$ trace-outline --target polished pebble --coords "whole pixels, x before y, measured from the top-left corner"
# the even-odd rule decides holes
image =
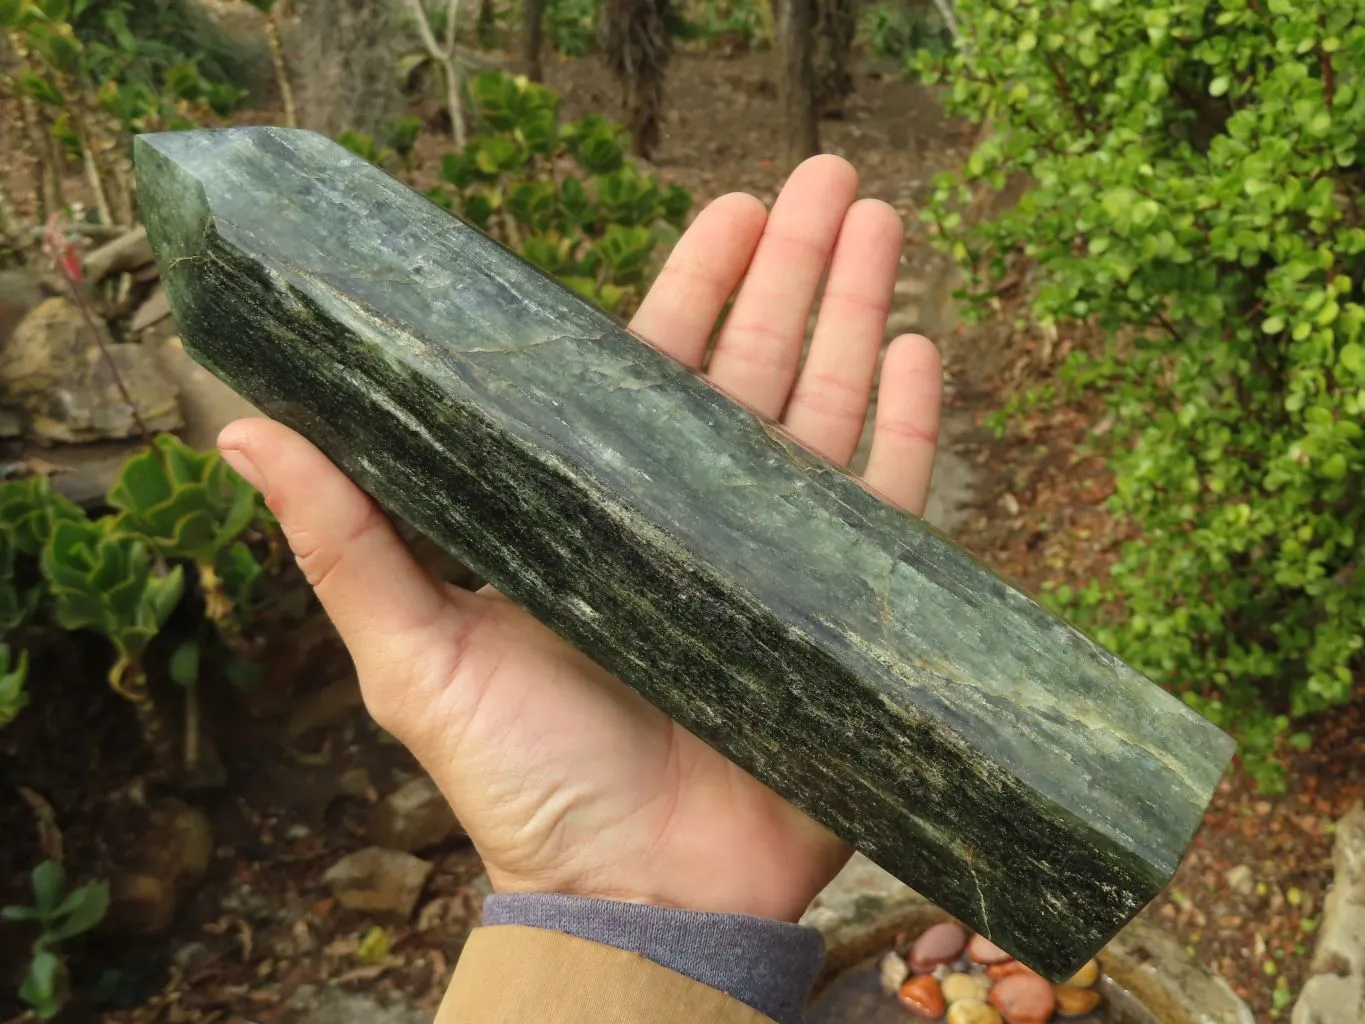
[[[944,922],[927,928],[913,944],[909,957],[911,968],[917,972],[928,972],[938,965],[951,963],[961,954],[967,942],[967,934],[964,928],[954,922]]]
[[[989,994],[989,1001],[1000,1013],[1007,1024],[1045,1024],[1051,1018],[1056,1007],[1056,998],[1052,985],[1036,974],[1030,972],[1026,974],[1016,974],[1000,980],[992,988]]]
[[[987,976],[996,981],[1013,975],[1034,973],[1025,965],[1015,960],[1011,959],[991,965],[986,969]]]
[[[955,973],[949,975],[942,983],[944,997],[950,1005],[963,1000],[983,1000],[986,995],[986,986],[974,976],[963,973]]]
[[[1011,955],[978,933],[972,937],[967,949],[968,954],[971,959],[979,964],[988,965],[996,964],[1012,959]]]
[[[940,984],[932,975],[921,975],[909,979],[899,989],[899,1001],[913,1013],[926,1019],[934,1020],[943,1015],[946,1004]]]
[[[987,1003],[980,1000],[972,999],[953,1003],[947,1010],[947,1024],[1001,1024],[1001,1018],[998,1012]]]
[[[889,994],[896,993],[909,975],[909,967],[905,960],[893,950],[884,955],[879,964],[879,971],[883,989]]]
[[[1098,980],[1100,972],[1099,964],[1095,959],[1091,959],[1069,980],[1068,985],[1084,988],[1089,988],[1095,985]]]
[[[1091,1012],[1100,1002],[1100,993],[1092,988],[1080,987],[1068,984],[1054,987],[1057,1013],[1065,1017],[1079,1016]]]

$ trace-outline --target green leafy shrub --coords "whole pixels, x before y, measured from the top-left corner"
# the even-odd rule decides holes
[[[754,49],[772,44],[773,35],[772,10],[770,5],[758,0],[697,0],[684,6],[674,26],[674,34],[686,39],[708,42],[721,38],[740,41],[745,49]]]
[[[1030,313],[1042,325],[1085,324],[1109,339],[1099,352],[1072,357],[1061,374],[1064,386],[1106,395],[1117,425],[1101,444],[1118,483],[1111,509],[1139,530],[1106,579],[1053,594],[1056,603],[1110,646],[1241,738],[1246,762],[1266,784],[1275,784],[1275,742],[1296,718],[1345,703],[1360,669],[1365,617],[1365,500],[1365,337],[1365,170],[1365,7],[1342,0],[1038,0],[958,0],[965,45],[957,55],[917,65],[945,85],[948,108],[993,126],[958,177],[941,179],[930,218],[946,249],[975,274],[967,298],[984,315],[998,282],[1023,258],[1036,270]],[[1014,209],[978,224],[963,218],[978,191],[997,188],[1014,172],[1026,172],[1033,185]]]
[[[0,485],[0,553],[0,640],[29,620],[37,609],[43,597],[43,583],[36,571],[36,559],[48,541],[57,522],[84,520],[84,514],[80,508],[52,490],[47,477],[35,476]]]
[[[951,33],[937,16],[930,15],[924,4],[913,5],[904,0],[883,0],[878,3],[865,6],[860,15],[859,34],[861,40],[875,56],[885,59],[904,59],[919,51],[944,52],[952,45]]]
[[[489,71],[470,81],[480,132],[461,152],[446,155],[441,171],[442,184],[430,192],[431,196],[608,310],[622,314],[638,303],[651,257],[660,241],[671,243],[691,205],[690,194],[678,186],[665,187],[627,160],[628,138],[620,126],[596,116],[571,123],[560,123],[558,94],[523,79]]]
[[[113,520],[107,517],[98,521],[59,522],[41,556],[42,571],[48,583],[55,621],[66,631],[92,630],[106,637],[113,644],[117,657],[109,672],[109,683],[117,692],[138,704],[147,701],[146,673],[140,657],[178,604],[183,592],[183,571],[178,565],[161,574],[155,571],[148,545],[136,538],[113,534]]]
[[[265,40],[258,36],[241,37],[224,30],[223,23],[196,0],[89,0],[71,3],[73,32],[89,46],[108,48],[108,65],[120,67],[120,81],[161,93],[175,69],[191,62],[208,90],[222,90],[223,97],[244,97],[270,77],[270,59]]]
[[[56,142],[55,148],[45,142],[36,154],[41,166],[38,208],[51,215],[68,162],[85,170],[97,212],[105,222],[132,223],[134,201],[129,170],[129,148],[135,132],[191,127],[209,112],[228,113],[247,95],[245,89],[205,74],[198,63],[203,54],[179,50],[177,42],[158,37],[155,30],[179,21],[193,37],[185,19],[196,20],[198,38],[209,39],[209,21],[187,2],[151,5],[125,0],[0,0],[0,31],[6,34],[14,59],[0,90],[33,101],[26,114],[31,131]],[[149,16],[148,6],[160,7],[162,18]]]
[[[202,599],[201,627],[179,645],[165,667],[168,677],[190,690],[198,685],[206,651],[220,674],[235,685],[248,685],[254,677],[255,647],[243,633],[255,613],[255,595],[264,569],[247,543],[250,534],[273,536],[277,525],[256,492],[214,452],[197,452],[170,435],[159,435],[150,447],[128,459],[106,499],[113,512],[95,520],[53,491],[45,478],[36,477],[0,484],[0,626],[11,629],[30,619],[37,628],[45,619],[65,631],[87,630],[107,638],[116,655],[108,675],[109,686],[136,706],[147,744],[166,771],[172,748],[164,721],[153,701],[145,656],[189,593]],[[14,717],[28,700],[22,692],[26,660],[20,654],[13,670],[0,661],[0,725]],[[197,705],[187,708],[186,762],[191,768],[197,751]]]
[[[591,52],[595,44],[600,0],[549,0],[546,4],[544,29],[546,37],[555,51],[570,57],[583,57]]]
[[[61,863],[47,859],[32,870],[31,879],[34,905],[10,905],[0,908],[0,919],[37,926],[40,932],[33,942],[29,967],[19,990],[19,997],[40,1020],[51,1019],[59,1013],[67,998],[69,982],[65,965],[58,952],[62,944],[94,928],[103,920],[109,905],[109,890],[106,882],[90,882],[66,893],[66,873]]]
[[[205,614],[216,627],[228,648],[242,655],[250,654],[237,617],[238,606],[244,604],[262,569],[240,537],[255,523],[268,521],[258,493],[214,451],[200,452],[186,446],[171,434],[156,436],[151,447],[128,460],[107,499],[117,513],[110,527],[111,534],[144,540],[164,560],[189,562],[195,569],[205,601]]]

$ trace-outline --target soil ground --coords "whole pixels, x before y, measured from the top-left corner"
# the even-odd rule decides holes
[[[194,797],[213,821],[214,851],[207,879],[182,909],[173,932],[137,942],[90,940],[84,960],[122,970],[124,1009],[103,1018],[122,1022],[302,1019],[294,1000],[301,987],[331,983],[433,1011],[470,925],[480,867],[472,849],[457,840],[427,855],[438,865],[414,923],[376,920],[337,908],[320,876],[340,854],[364,845],[360,827],[369,805],[415,767],[365,716],[343,653],[314,610],[304,625],[290,630],[271,674],[280,684],[250,708],[220,708],[227,787]],[[1225,782],[1174,885],[1148,910],[1176,932],[1195,954],[1227,978],[1263,1021],[1283,1018],[1305,972],[1330,871],[1331,822],[1362,796],[1365,779],[1361,703],[1310,726],[1314,747],[1294,756],[1286,795],[1262,797],[1240,773]],[[1082,440],[1102,422],[1100,410],[1083,405],[1051,411],[998,440],[978,426],[1017,381],[1057,356],[1038,341],[995,325],[938,338],[948,352],[956,435],[947,439],[974,468],[975,498],[956,531],[960,541],[1029,590],[1102,572],[1122,537],[1101,506],[1111,486],[1101,467],[1078,453]],[[136,767],[126,755],[131,716],[100,685],[92,656],[75,651],[61,666],[68,684],[36,697],[35,706],[4,734],[0,753],[0,904],[21,896],[22,872],[38,856],[42,813],[17,787],[24,787],[54,809],[75,873],[94,874],[117,863],[130,843],[125,807],[138,801]],[[670,74],[670,115],[655,166],[662,177],[690,188],[698,203],[739,188],[771,201],[782,183],[780,116],[771,54],[681,56]],[[935,172],[953,167],[971,145],[973,129],[943,117],[932,91],[904,80],[894,68],[867,65],[842,119],[821,126],[825,150],[848,157],[861,170],[864,194],[888,200],[907,218],[906,282],[938,281],[944,264],[920,238],[914,216]],[[568,116],[614,111],[617,95],[600,64],[586,60],[548,62],[549,83],[562,91]],[[375,923],[386,927],[387,953],[360,944]],[[0,1018],[16,1013],[7,984],[0,984]],[[0,945],[0,962],[13,963],[16,949]]]

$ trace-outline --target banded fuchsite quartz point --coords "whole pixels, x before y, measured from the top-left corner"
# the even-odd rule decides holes
[[[623,328],[619,322],[395,179],[323,137],[298,130],[246,128],[140,136],[135,146],[142,209],[187,351],[253,404],[310,438],[357,483],[697,735],[936,903],[1050,979],[1064,980],[1096,953],[1171,878],[1234,751],[1231,740],[1183,704],[1007,583],[917,517],[897,509]]]

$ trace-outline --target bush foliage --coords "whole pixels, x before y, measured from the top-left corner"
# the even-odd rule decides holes
[[[1031,313],[1041,325],[1084,324],[1104,331],[1102,350],[1073,357],[1063,369],[1064,387],[1098,390],[1107,398],[1118,425],[1103,442],[1118,485],[1112,508],[1140,531],[1104,581],[1053,595],[1058,605],[1121,654],[1241,737],[1248,764],[1273,783],[1276,766],[1266,759],[1291,720],[1347,701],[1358,671],[1365,627],[1364,505],[1365,309],[1365,7],[1347,0],[1036,0],[958,0],[965,41],[957,55],[917,62],[930,78],[942,80],[951,112],[990,122],[991,130],[958,177],[940,180],[930,217],[944,246],[976,273],[969,297],[978,311],[1021,256],[1035,268]],[[1032,187],[1015,208],[986,222],[968,223],[963,208],[1016,170],[1028,173]]]
[[[596,115],[565,124],[559,118],[559,96],[548,88],[502,73],[486,72],[470,81],[479,134],[462,151],[446,155],[441,172],[443,184],[432,190],[432,197],[608,310],[622,314],[638,303],[652,254],[660,241],[671,244],[692,203],[689,192],[677,186],[666,187],[627,160],[628,138],[622,127]]]
[[[163,772],[171,769],[163,722],[155,716],[147,654],[181,604],[194,599],[203,628],[182,644],[163,672],[187,689],[198,685],[201,650],[219,675],[236,685],[250,681],[252,648],[243,635],[263,569],[247,540],[273,537],[276,524],[258,494],[214,452],[196,452],[171,435],[161,435],[125,463],[107,499],[111,512],[95,518],[54,491],[46,477],[33,476],[0,485],[0,727],[14,719],[29,702],[25,687],[28,662],[15,643],[45,628],[89,632],[103,637],[113,650],[108,685],[138,707],[147,741]],[[192,750],[195,737],[184,737]]]

